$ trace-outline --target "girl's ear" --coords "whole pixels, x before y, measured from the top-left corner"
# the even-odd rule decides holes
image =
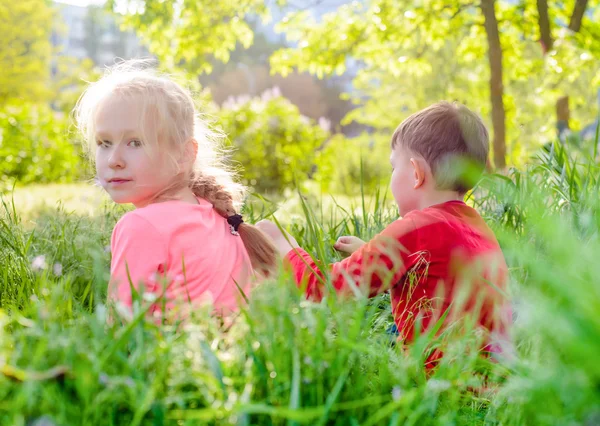
[[[188,163],[193,164],[196,159],[198,151],[198,142],[192,138],[186,142],[186,143],[182,158],[180,160],[180,164],[184,164]]]

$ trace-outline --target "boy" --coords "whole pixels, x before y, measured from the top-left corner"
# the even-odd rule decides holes
[[[335,245],[336,250],[352,254],[347,258],[331,266],[331,281],[337,292],[351,292],[364,287],[371,297],[390,288],[393,316],[401,338],[409,343],[413,338],[418,317],[423,331],[433,325],[452,304],[445,325],[469,312],[476,316],[477,329],[485,332],[485,351],[495,351],[494,342],[497,337],[505,337],[509,318],[504,292],[507,284],[507,267],[496,237],[478,213],[462,201],[470,186],[463,170],[470,168],[480,175],[486,166],[489,142],[488,132],[478,116],[463,105],[439,102],[409,117],[396,129],[391,142],[392,151],[390,159],[392,167],[391,189],[401,217],[367,243],[355,237],[341,237]],[[319,300],[325,288],[314,261],[290,235],[284,236],[275,224],[263,220],[257,225],[272,238],[279,252],[290,264],[298,285],[306,285],[307,296]],[[439,353],[429,358],[430,365],[439,357]]]

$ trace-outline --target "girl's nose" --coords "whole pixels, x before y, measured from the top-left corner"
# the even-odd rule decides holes
[[[120,146],[114,146],[108,160],[108,166],[113,169],[122,169],[125,165],[124,159],[121,152]]]

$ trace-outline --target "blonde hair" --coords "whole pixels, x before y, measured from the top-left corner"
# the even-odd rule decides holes
[[[481,118],[464,105],[442,101],[434,104],[412,115],[403,121],[396,130],[392,138],[392,149],[399,144],[424,158],[432,170],[438,187],[465,193],[473,186],[462,174],[456,161],[468,161],[470,166],[474,166],[480,175],[486,166],[489,149],[489,134]]]
[[[117,94],[124,97],[134,97],[141,104],[142,114],[138,127],[142,132],[142,139],[146,143],[159,145],[167,144],[168,152],[182,155],[189,140],[195,139],[198,145],[198,150],[190,175],[181,171],[172,185],[155,195],[154,201],[169,199],[175,191],[188,186],[198,198],[202,198],[211,203],[216,211],[225,219],[235,214],[241,206],[246,190],[242,185],[234,181],[234,174],[222,162],[221,134],[209,128],[208,124],[200,117],[190,92],[167,76],[160,74],[152,67],[153,63],[147,60],[128,60],[115,65],[107,69],[103,77],[88,86],[81,96],[74,110],[74,114],[78,129],[85,141],[84,148],[93,162],[96,141],[95,116],[100,106],[112,95]],[[243,222],[239,227],[238,232],[249,255],[254,270],[267,275],[276,263],[276,249],[266,235],[256,227]],[[145,132],[150,122],[156,130],[152,132]]]

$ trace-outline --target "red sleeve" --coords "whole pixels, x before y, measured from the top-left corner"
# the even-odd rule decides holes
[[[408,269],[412,267],[418,256],[411,255],[418,251],[418,241],[416,227],[412,219],[407,217],[394,222],[349,257],[340,262],[330,265],[328,269],[331,275],[331,283],[337,292],[353,292],[358,288],[372,296],[387,290],[400,281]],[[302,249],[296,249],[290,251],[285,257],[292,269],[296,283],[301,287],[306,286],[306,293],[308,297],[321,300],[325,278],[310,255]]]

